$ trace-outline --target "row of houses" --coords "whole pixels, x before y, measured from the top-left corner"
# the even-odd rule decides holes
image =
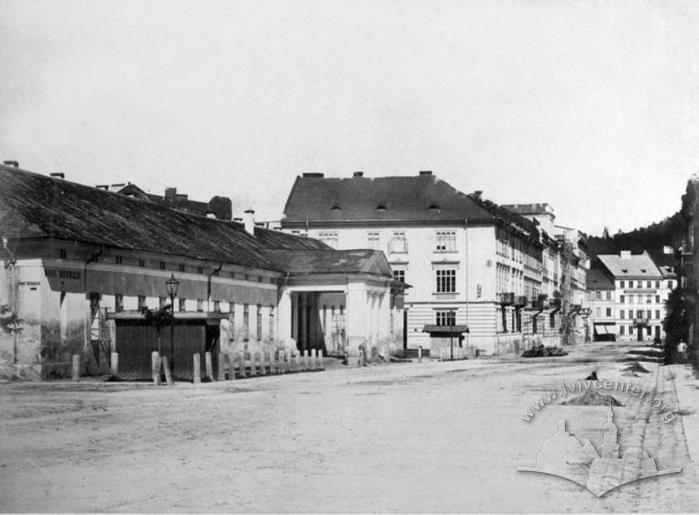
[[[589,261],[584,240],[577,230],[555,224],[555,212],[548,204],[498,205],[484,198],[480,190],[467,195],[439,179],[428,170],[413,176],[369,178],[359,171],[346,178],[331,178],[319,173],[307,173],[297,177],[285,205],[281,228],[286,233],[315,238],[336,249],[368,248],[384,252],[397,280],[412,285],[405,295],[403,346],[409,353],[420,347],[428,350],[436,339],[457,337],[473,351],[498,353],[516,350],[535,343],[559,344],[562,330],[581,341],[586,338],[587,314],[583,307]]]
[[[480,190],[466,195],[426,170],[412,176],[369,178],[359,171],[344,179],[311,172],[297,177],[286,201],[283,219],[273,228],[255,221],[250,209],[240,218],[233,218],[231,202],[223,196],[199,203],[169,187],[163,196],[152,195],[129,183],[91,187],[67,181],[63,176],[45,176],[6,165],[0,167],[0,231],[4,265],[0,279],[0,305],[7,305],[24,322],[21,334],[0,334],[0,358],[31,367],[45,377],[62,374],[73,352],[89,352],[87,366],[99,371],[110,350],[119,351],[121,365],[135,374],[148,373],[150,352],[158,350],[172,359],[177,376],[189,373],[192,352],[253,352],[259,348],[316,349],[328,355],[355,356],[362,350],[374,354],[433,352],[445,345],[458,345],[473,356],[518,351],[536,344],[554,345],[604,339],[625,340],[663,338],[664,302],[676,279],[673,270],[656,267],[648,255],[599,256],[590,263],[584,235],[575,229],[557,224],[554,209],[547,203],[499,205],[486,199]],[[174,314],[173,335],[150,328],[147,312],[167,307]]]
[[[87,372],[101,372],[112,350],[120,354],[120,371],[138,376],[148,376],[151,352],[157,350],[170,359],[177,377],[191,376],[193,352],[223,353],[285,348],[355,356],[362,350],[387,353],[395,352],[400,329],[404,283],[395,280],[385,255],[376,249],[339,250],[313,239],[255,226],[252,211],[243,222],[207,216],[185,209],[173,209],[169,202],[125,195],[3,165],[0,169],[0,232],[4,265],[0,274],[0,304],[21,320],[21,332],[0,331],[0,360],[25,368],[43,377],[64,376],[74,353],[84,354]],[[153,329],[144,308],[154,312],[167,307],[173,315],[172,332]]]

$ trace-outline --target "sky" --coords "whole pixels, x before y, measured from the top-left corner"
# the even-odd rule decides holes
[[[130,182],[157,194],[170,185],[200,201],[220,194],[232,198],[236,215],[253,206],[259,219],[278,220],[295,177],[305,172],[324,172],[326,176],[347,177],[359,169],[367,176],[412,175],[426,169],[464,192],[484,190],[484,197],[499,203],[549,202],[557,212],[556,222],[593,234],[628,230],[661,220],[678,210],[688,177],[699,171],[699,1],[634,1],[266,0],[244,1],[0,0],[0,160],[18,160],[22,168],[41,173],[64,172],[67,179],[90,185]]]

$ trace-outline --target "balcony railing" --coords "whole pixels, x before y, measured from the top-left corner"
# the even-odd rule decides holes
[[[526,306],[528,303],[528,297],[525,295],[519,295],[515,297],[514,304],[515,306],[520,307]]]
[[[644,327],[648,326],[649,322],[649,319],[645,318],[635,318],[632,324],[636,327]]]
[[[539,294],[539,295],[531,299],[531,307],[535,309],[543,309],[547,306],[547,302],[548,296],[545,294]]]

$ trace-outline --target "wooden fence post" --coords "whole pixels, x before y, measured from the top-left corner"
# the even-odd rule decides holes
[[[172,386],[173,382],[171,374],[169,367],[168,361],[166,355],[161,358],[162,369],[163,368],[165,374],[166,384]]]
[[[220,352],[218,354],[218,362],[217,377],[218,381],[224,381],[225,379],[225,354]]]
[[[159,355],[157,351],[153,351],[151,357],[152,355],[152,377],[154,385],[160,385],[160,360]]]
[[[118,353],[116,352],[112,352],[111,355],[111,359],[110,363],[111,369],[111,373],[114,377],[118,375]]]
[[[211,352],[206,351],[208,352],[205,352],[205,376],[209,381],[213,381],[213,374],[212,357]]]
[[[309,352],[307,349],[303,351],[303,369],[304,371],[308,371],[309,369]]]
[[[228,376],[230,380],[235,380],[236,378],[235,361],[235,356],[232,352],[227,355],[228,359],[228,370],[229,376]]]
[[[78,354],[74,354],[73,356],[72,354],[72,380],[74,381],[78,381],[80,374],[80,357]]]
[[[320,370],[324,370],[323,353],[321,349],[318,353],[318,369]]]
[[[245,352],[243,351],[238,353],[240,372],[240,377],[245,379],[246,375],[246,361]]]
[[[193,353],[193,383],[198,385],[201,381],[200,355],[197,353]]]

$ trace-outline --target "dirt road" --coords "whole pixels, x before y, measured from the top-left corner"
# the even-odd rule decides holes
[[[555,401],[537,411],[528,423],[521,419],[527,408],[548,391],[588,375],[595,368],[600,378],[631,380],[650,386],[658,382],[663,402],[673,403],[672,377],[658,376],[656,364],[643,363],[652,373],[630,378],[619,375],[629,349],[610,345],[583,346],[564,358],[485,360],[444,363],[400,364],[194,385],[179,384],[172,388],[110,383],[0,384],[0,511],[234,512],[383,511],[529,511],[692,510],[699,506],[694,465],[689,460],[681,417],[668,425],[649,413],[648,407],[622,395],[625,407],[615,408],[621,446],[639,440],[661,467],[684,466],[683,473],[628,484],[599,498],[580,486],[560,478],[516,471],[520,466],[534,466],[541,445],[556,431],[558,418],[565,417],[571,432],[581,439],[590,438],[598,448],[608,408],[601,406],[571,406]]]

